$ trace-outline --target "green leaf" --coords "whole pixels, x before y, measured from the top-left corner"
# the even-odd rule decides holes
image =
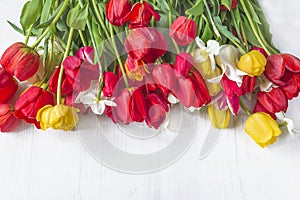
[[[220,17],[215,17],[217,16],[213,17],[213,20],[217,28],[220,32],[223,35],[230,40],[236,42],[240,44],[240,40],[239,42],[238,38],[235,37],[232,32],[229,31],[227,27],[222,24]]]
[[[11,22],[9,21],[7,21],[12,28],[19,33],[23,34],[24,36],[24,34],[23,30]]]
[[[35,29],[45,28],[49,26],[49,24],[50,26],[52,22],[61,9],[61,8],[63,5],[64,4],[60,4],[56,9],[48,20],[42,23],[35,27]]]
[[[208,40],[213,39],[214,34],[211,28],[210,29],[210,24],[208,23],[206,23],[203,33],[201,37],[201,40],[205,43],[207,43]]]
[[[189,15],[198,16],[202,14],[203,14],[204,10],[204,4],[203,0],[199,0],[194,6],[184,12],[186,13],[184,14]]]
[[[20,22],[22,26],[24,32],[26,32],[26,31],[41,15],[41,14],[43,7],[43,0],[31,0],[33,1],[28,1],[23,7],[20,18]]]
[[[259,42],[255,36],[253,31],[247,18],[245,15],[241,15],[243,23],[241,24],[244,28],[245,34],[248,41],[248,42],[254,46],[262,47],[261,46]]]
[[[231,10],[232,0],[221,0],[221,4],[225,6],[228,10]]]
[[[88,4],[86,4],[81,8],[79,4],[78,5],[70,10],[67,17],[67,25],[75,29],[84,31],[85,30],[86,22],[88,19],[88,11],[89,7]]]
[[[251,18],[252,16],[253,21],[259,24],[261,24],[261,22],[253,6],[250,1],[246,0],[248,1],[244,1],[246,6],[248,9],[249,11],[250,9]]]

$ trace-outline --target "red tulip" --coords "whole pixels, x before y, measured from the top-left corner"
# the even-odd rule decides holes
[[[197,27],[195,21],[194,21],[183,16],[179,16],[179,17],[175,19],[175,20],[170,28],[170,34],[169,32],[170,37],[174,39],[176,43],[177,43],[182,46],[185,46],[193,42],[196,36]]]
[[[17,124],[19,120],[14,116],[14,111],[12,106],[7,104],[0,104],[0,131],[3,132],[9,132],[13,130]]]
[[[291,79],[287,81],[286,85],[282,86],[280,86],[280,88],[285,94],[288,99],[289,100],[290,100],[298,96],[299,92],[300,91],[298,87],[299,81],[296,76],[297,75],[298,75],[299,77],[300,74],[296,74]]]
[[[250,92],[253,92],[255,86],[256,78],[254,77],[244,76],[243,79],[241,87],[238,87],[237,83],[231,80],[225,75],[224,75],[221,82],[222,84],[222,86],[225,92],[228,97],[238,96],[238,97],[246,94]]]
[[[127,52],[131,57],[137,60],[142,60],[146,62],[147,63],[154,63],[157,58],[163,55],[164,55],[167,50],[167,45],[164,37],[158,30],[151,28],[140,28],[136,29],[132,29],[130,33],[125,40],[124,45]]]
[[[153,76],[153,80],[166,96],[171,92],[173,93],[176,91],[177,87],[174,76],[174,69],[168,64],[160,64],[162,65],[157,65],[154,69],[152,74]]]
[[[267,62],[266,68],[264,73],[268,79],[276,84],[276,85],[281,86],[286,85],[288,81],[292,78],[295,73],[300,73],[300,60],[297,58],[291,55],[287,54],[275,54],[268,57]]]
[[[8,48],[4,53],[1,58],[0,63],[5,69],[7,72],[14,76],[21,81],[25,81],[36,73],[39,67],[40,63],[40,59],[38,53],[33,49],[29,47],[25,44],[18,42],[19,43],[15,43]]]
[[[104,75],[104,83],[102,91],[103,91],[104,96],[109,97],[111,97],[114,91],[116,85],[118,81],[118,76],[111,72],[105,72]]]
[[[145,120],[148,126],[151,127],[158,129],[165,120],[166,118],[167,113],[169,110],[169,106],[165,99],[159,95],[155,93],[154,93],[147,95],[147,106],[148,114],[146,119]]]
[[[149,71],[147,66],[144,62],[143,60],[137,60],[131,57],[132,56],[127,56],[129,57],[126,60],[125,67],[127,75],[131,80],[138,81],[142,81],[145,75],[146,76]]]
[[[38,121],[37,123],[36,116],[38,110],[47,105],[55,105],[54,98],[53,94],[48,91],[36,86],[32,86],[24,92],[18,99],[15,105],[15,116],[20,119],[24,119],[26,122],[35,124],[36,128],[40,128],[40,125]]]
[[[182,52],[177,55],[176,58],[174,66],[175,74],[179,75],[180,76],[187,77],[188,74],[192,67],[193,67],[194,63],[194,58],[188,53]]]
[[[74,56],[70,56],[65,59],[62,64],[64,66],[64,70],[62,80],[62,94],[63,96],[71,94],[73,91],[78,92],[84,91],[88,89],[92,80],[97,80],[99,77],[99,66],[93,63],[92,58],[93,60],[93,53],[88,51],[90,49],[81,49],[77,55],[78,57]],[[58,67],[54,72],[50,78],[49,83],[49,88],[51,92],[56,93],[57,89],[58,80],[61,67]]]
[[[17,81],[7,72],[2,68],[0,68],[0,104],[7,102],[15,93],[17,91],[18,85]]]
[[[231,9],[230,7],[231,10],[235,8],[237,6],[238,2],[238,0],[232,0]],[[228,8],[223,5],[221,5],[220,8],[220,10],[224,11],[228,11]]]
[[[196,98],[192,106],[196,108],[199,108],[203,106],[203,105],[207,105],[210,101],[211,100],[210,97],[209,92],[206,86],[205,82],[202,77],[200,73],[195,69],[193,71],[192,69],[188,76],[192,81],[195,89]]]
[[[80,48],[76,54],[76,57],[82,60],[86,60],[92,64],[94,64],[94,52],[93,47],[87,46]]]
[[[148,112],[147,110],[145,97],[141,89],[139,88],[135,88],[130,92],[131,96],[130,101],[130,116],[132,121],[138,122],[142,122],[147,116]]]
[[[262,112],[269,114],[272,118],[276,120],[277,117],[276,117],[275,113],[272,113],[267,110],[259,101],[257,101],[253,110],[253,113]]]
[[[127,0],[111,0],[107,2],[106,7],[106,17],[108,21],[112,24],[116,26],[121,26],[125,24],[127,20],[125,20],[126,15],[130,12],[131,7],[131,3]]]
[[[147,2],[143,1],[143,3],[138,2],[134,4],[131,10],[125,18],[124,20],[127,21],[129,20],[129,28],[132,29],[137,28],[150,26],[149,25],[153,15],[156,21],[159,21],[160,19],[160,15],[156,12],[151,4]]]
[[[126,125],[132,122],[131,116],[130,113],[130,101],[131,95],[127,89],[123,89],[120,93],[119,96],[115,97],[115,100],[114,100],[117,105],[116,107],[112,107],[112,112],[113,118],[111,119],[115,118],[118,121],[120,121],[124,123]]]
[[[279,88],[275,88],[268,92],[259,92],[257,95],[258,102],[267,110],[271,113],[275,113],[274,114],[281,111],[285,112],[287,111],[288,103],[287,97],[285,95],[283,91]]]
[[[196,98],[197,98],[196,95],[195,86],[192,80],[188,78],[179,77],[177,80],[178,82],[178,89],[175,93],[175,95],[180,101],[184,106],[188,108],[193,106]]]

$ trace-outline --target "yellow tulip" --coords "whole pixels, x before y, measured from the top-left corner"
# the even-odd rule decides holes
[[[40,121],[40,125],[42,130],[46,130],[48,128],[59,129],[67,131],[67,130],[71,130],[75,127],[78,122],[78,116],[77,112],[79,112],[79,110],[73,107],[61,104],[55,106],[49,105],[47,105],[40,109],[37,114],[36,118],[39,123]]]
[[[252,77],[256,76],[260,76],[265,70],[265,68],[267,61],[264,55],[258,51],[257,50],[253,50],[242,56],[241,57],[238,63],[238,69],[239,69],[245,72],[250,76]]]
[[[264,148],[269,145],[274,143],[279,135],[281,134],[281,130],[276,122],[270,115],[263,112],[259,112],[251,115],[247,120],[245,126],[245,130],[248,135],[250,135],[253,140],[259,145],[263,148]]]
[[[208,108],[208,113],[213,126],[216,128],[223,129],[227,128],[229,124],[230,120],[230,113],[229,109],[225,110],[221,110],[217,109],[214,105],[209,105]]]
[[[214,78],[221,74],[221,72],[220,68],[216,67],[213,71],[211,62],[208,54],[206,51],[198,49],[197,49],[193,52],[193,56],[196,57],[201,57],[202,62],[195,62],[195,67],[200,73],[203,77],[204,79],[210,95],[213,96],[214,96],[220,92],[221,88],[221,87],[220,83],[211,83],[206,80]]]

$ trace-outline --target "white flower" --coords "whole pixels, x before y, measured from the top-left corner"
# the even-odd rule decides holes
[[[93,81],[91,84],[90,88],[87,90],[79,93],[75,101],[75,103],[81,103],[85,105],[85,107],[90,107],[93,113],[97,115],[101,115],[103,114],[105,110],[105,106],[109,106],[114,107],[118,105],[113,101],[115,99],[111,99],[103,96],[103,94],[101,94],[101,98],[99,100],[97,99],[98,87],[97,81]]]
[[[237,64],[241,56],[241,53],[238,48],[237,48],[232,45],[222,45],[220,49],[219,53],[216,57],[216,63],[220,66],[222,70],[222,74],[221,75],[214,78],[207,80],[210,82],[215,83],[219,83],[221,80],[224,74],[231,80],[236,82],[239,87],[242,85],[243,76],[248,74],[238,69],[237,68]]]
[[[261,84],[260,82],[259,88],[260,86],[260,91],[266,92],[270,92],[273,88],[277,88],[279,86],[277,86],[272,82],[268,79],[266,78],[264,74],[262,74],[261,78],[263,82]]]
[[[102,99],[103,97],[99,100],[98,101],[96,95],[92,93],[89,93],[80,97],[79,101],[85,105],[91,108],[92,112],[97,115],[102,115],[104,113],[106,104],[108,106],[114,107],[118,105],[112,100],[106,99]]]
[[[195,39],[197,46],[201,49],[197,51],[204,51],[208,54],[212,67],[213,71],[215,69],[216,65],[215,60],[215,56],[219,54],[220,48],[220,46],[218,42],[214,40],[208,40],[207,45],[206,47],[205,44],[199,37],[195,37],[197,38]],[[207,59],[202,56],[201,57],[201,53],[197,53],[196,51],[195,56],[195,62],[198,63],[205,62],[206,60]]]
[[[293,120],[289,118],[286,118],[283,112],[280,112],[275,114],[278,120],[282,121],[280,122],[285,122],[287,123],[287,127],[286,125],[288,131],[293,138],[296,133],[300,133],[300,130],[296,128],[295,128]]]

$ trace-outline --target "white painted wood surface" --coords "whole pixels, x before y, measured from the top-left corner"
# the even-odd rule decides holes
[[[251,199],[268,200],[283,199],[296,200],[300,198],[300,135],[292,139],[286,134],[280,137],[276,144],[266,149],[261,149],[244,133],[242,125],[244,119],[240,118],[232,123],[240,125],[223,132],[223,136],[210,156],[202,161],[198,160],[200,149],[204,136],[199,128],[198,137],[186,154],[178,161],[170,167],[156,173],[143,175],[130,175],[114,171],[97,162],[82,146],[76,133],[72,132],[57,132],[51,131],[41,132],[24,124],[20,125],[16,133],[0,134],[0,200],[100,200],[193,200],[208,199],[219,200],[224,199],[228,200]],[[300,22],[299,2],[294,0],[261,0],[270,22],[276,45],[282,50],[300,56]],[[1,0],[0,13],[0,51],[1,55],[7,46],[16,41],[23,41],[22,37],[12,30],[5,21],[10,20],[17,23],[23,1],[13,0]],[[300,122],[300,100],[299,98],[290,105],[289,113]],[[198,117],[199,127],[208,126],[207,119]]]

